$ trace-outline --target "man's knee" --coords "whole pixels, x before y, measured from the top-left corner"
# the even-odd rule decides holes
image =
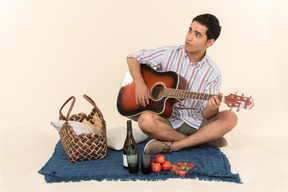
[[[217,119],[221,121],[222,122],[223,128],[225,128],[227,132],[231,131],[237,124],[238,119],[236,113],[228,110],[223,111],[219,112],[217,116],[216,116],[214,120],[218,120]]]
[[[226,111],[223,111],[224,117],[225,115],[224,120],[226,121],[227,125],[227,127],[229,130],[230,131],[236,126],[238,121],[238,117],[237,117],[236,113],[228,110],[224,110]]]
[[[146,111],[142,113],[138,119],[138,123],[139,127],[144,133],[148,133],[152,131],[151,130],[154,126],[154,114],[152,112]]]

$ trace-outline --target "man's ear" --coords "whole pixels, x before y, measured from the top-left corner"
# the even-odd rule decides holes
[[[211,39],[207,41],[206,44],[207,48],[213,45],[215,41],[214,39]]]

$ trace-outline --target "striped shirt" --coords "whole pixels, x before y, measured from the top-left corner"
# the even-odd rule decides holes
[[[221,74],[218,68],[208,55],[206,54],[200,62],[196,63],[191,63],[184,49],[184,45],[180,46],[176,46],[162,47],[155,49],[147,50],[143,50],[132,54],[127,57],[134,57],[141,63],[148,64],[153,67],[157,67],[158,71],[174,71],[186,79],[187,83],[187,90],[195,92],[207,93],[212,94],[216,94],[220,91],[221,79]],[[207,101],[191,100],[184,100],[183,102],[179,102],[175,104],[174,108],[174,112],[171,118],[169,119],[174,129],[176,129],[182,126],[184,122],[193,127],[198,129],[203,119],[202,112],[206,105]]]

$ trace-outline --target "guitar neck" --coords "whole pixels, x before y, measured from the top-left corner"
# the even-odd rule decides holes
[[[161,95],[165,97],[170,97],[178,99],[189,99],[202,100],[206,101],[215,96],[217,96],[221,102],[222,100],[222,95],[211,94],[203,93],[193,92],[185,90],[173,89],[169,88],[165,88],[164,90],[163,88]]]

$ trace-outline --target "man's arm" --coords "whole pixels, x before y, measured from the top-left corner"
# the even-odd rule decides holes
[[[140,64],[137,59],[130,57],[128,57],[127,60],[129,71],[136,85],[135,90],[135,94],[136,102],[141,104],[141,105],[145,107],[147,103],[148,105],[150,96],[149,89],[146,84],[143,78],[141,73],[141,69]]]

